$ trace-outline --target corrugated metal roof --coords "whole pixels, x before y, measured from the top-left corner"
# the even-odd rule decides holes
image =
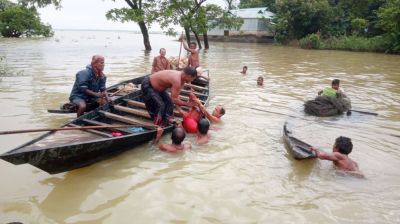
[[[241,18],[263,18],[261,17],[268,18],[272,18],[274,15],[275,14],[267,10],[269,9],[265,7],[261,7],[259,8],[248,8],[242,9],[230,10],[231,13]]]

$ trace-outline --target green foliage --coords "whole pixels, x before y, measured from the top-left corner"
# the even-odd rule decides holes
[[[23,6],[17,5],[13,5],[0,11],[0,32],[2,36],[7,37],[19,37],[23,35],[28,36],[43,36],[48,37],[54,35],[50,25],[44,25],[41,21],[38,13],[35,8],[27,8]]]
[[[379,20],[377,25],[385,31],[384,35],[386,39],[390,41],[390,45],[388,48],[388,52],[400,53],[400,0],[387,0],[386,4],[382,7],[379,10],[378,14]]]
[[[320,49],[337,49],[341,50],[362,51],[368,51],[385,52],[387,48],[389,43],[387,39],[381,36],[377,36],[373,38],[369,38],[357,36],[352,35],[354,36],[348,36],[334,37],[324,40],[321,45]]]
[[[276,32],[282,35],[286,35],[289,39],[294,38],[298,39],[303,37],[311,33],[314,33],[321,29],[324,29],[330,18],[329,5],[327,0],[311,0],[307,1],[297,0],[280,0],[276,2],[276,8],[277,10],[276,17],[274,20]]]
[[[155,16],[156,6],[155,2],[151,1],[143,2],[145,1],[132,1],[136,3],[138,3],[128,7],[110,9],[106,14],[106,18],[113,21],[119,21],[123,23],[132,21],[135,22],[139,22],[143,21],[144,22],[149,26],[155,21]]]
[[[274,12],[275,12],[276,8],[275,7],[275,0],[240,0],[239,8],[251,8],[264,7],[268,7],[269,11]]]
[[[363,33],[365,28],[366,28],[367,24],[367,20],[360,18],[356,18],[351,21],[352,33],[355,35],[359,35]]]
[[[318,35],[314,34],[310,34],[305,37],[301,39],[300,38],[299,44],[301,48],[310,49],[319,49],[321,44],[320,37]]]
[[[232,14],[227,11],[216,5],[212,5],[212,9],[210,7],[211,5],[207,5],[206,8],[207,13],[206,16],[208,23],[209,21],[208,28],[210,30],[216,27],[220,29],[226,29],[230,30],[232,29],[239,30],[242,25],[244,21],[240,18]]]

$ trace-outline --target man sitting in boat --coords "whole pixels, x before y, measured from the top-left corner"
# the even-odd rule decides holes
[[[331,153],[322,152],[319,150],[315,148],[311,147],[310,149],[316,153],[317,157],[321,159],[322,160],[328,160],[333,162],[335,166],[338,170],[346,172],[350,174],[355,174],[358,176],[363,176],[361,172],[359,170],[358,164],[347,156],[352,152],[353,145],[350,138],[349,138],[341,136],[336,139],[334,144],[333,147],[333,152]]]
[[[160,54],[160,55],[156,57],[155,56],[153,61],[151,74],[152,74],[159,71],[163,70],[167,70],[171,69],[171,65],[169,61],[165,56],[166,55],[166,51],[165,48],[161,48],[159,52]]]
[[[154,121],[154,124],[163,126],[167,125],[172,117],[174,105],[173,104],[180,106],[186,106],[191,107],[196,104],[193,102],[186,102],[179,99],[179,94],[184,83],[190,82],[197,78],[197,72],[194,68],[190,67],[186,67],[183,71],[169,70],[165,70],[154,73],[149,76],[145,77],[142,83],[141,87],[143,94],[143,99],[147,109],[151,117]],[[171,98],[167,91],[171,87]]]
[[[338,79],[333,79],[330,87],[328,86],[318,92],[318,95],[326,96],[331,97],[337,97],[338,94],[341,94],[341,96],[346,97],[346,96],[343,89],[340,86],[340,80]]]
[[[69,100],[78,107],[77,112],[77,117],[81,116],[86,111],[95,108],[99,106],[103,100],[109,102],[108,95],[106,91],[106,77],[103,72],[104,68],[104,57],[100,55],[94,55],[92,58],[91,64],[86,67],[86,69],[80,71],[76,74],[76,78],[70,95]]]

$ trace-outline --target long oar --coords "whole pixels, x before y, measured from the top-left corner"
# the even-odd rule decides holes
[[[14,134],[23,133],[37,132],[52,131],[56,131],[75,130],[96,129],[113,128],[125,128],[137,126],[139,125],[104,125],[102,126],[88,126],[74,127],[54,128],[48,128],[30,129],[20,130],[2,131],[1,130],[0,135]]]
[[[269,113],[281,115],[288,116],[294,118],[306,120],[308,120],[300,117],[289,115],[282,113],[271,111],[261,109],[250,107],[242,106],[245,108],[256,110]]]
[[[378,116],[378,113],[369,112],[365,111],[353,110],[353,109],[349,111],[354,112],[355,112],[363,114],[371,115]]]
[[[178,63],[177,67],[179,70],[180,59],[183,42],[183,39],[181,39],[180,50],[179,49]],[[181,38],[183,38],[183,32],[182,30]]]

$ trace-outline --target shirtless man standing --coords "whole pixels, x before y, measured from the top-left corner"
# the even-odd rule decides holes
[[[159,71],[163,70],[167,70],[171,69],[171,67],[170,63],[166,57],[165,58],[166,52],[165,48],[161,48],[159,52],[161,54],[158,56],[154,57],[151,74],[152,74]]]
[[[197,72],[194,68],[186,67],[183,71],[167,70],[163,70],[146,77],[143,81],[141,87],[143,94],[143,99],[147,109],[154,122],[155,125],[167,125],[173,113],[174,104],[181,106],[186,106],[191,107],[196,104],[193,102],[187,102],[180,100],[179,95],[182,87],[184,83],[193,81],[197,76]],[[166,90],[171,88],[171,98]]]
[[[180,41],[183,42],[184,49],[191,53],[188,59],[188,66],[195,68],[198,72],[200,76],[202,73],[202,67],[200,66],[199,55],[199,49],[197,49],[197,46],[195,42],[191,42],[189,47],[183,37],[182,38],[181,36]]]

